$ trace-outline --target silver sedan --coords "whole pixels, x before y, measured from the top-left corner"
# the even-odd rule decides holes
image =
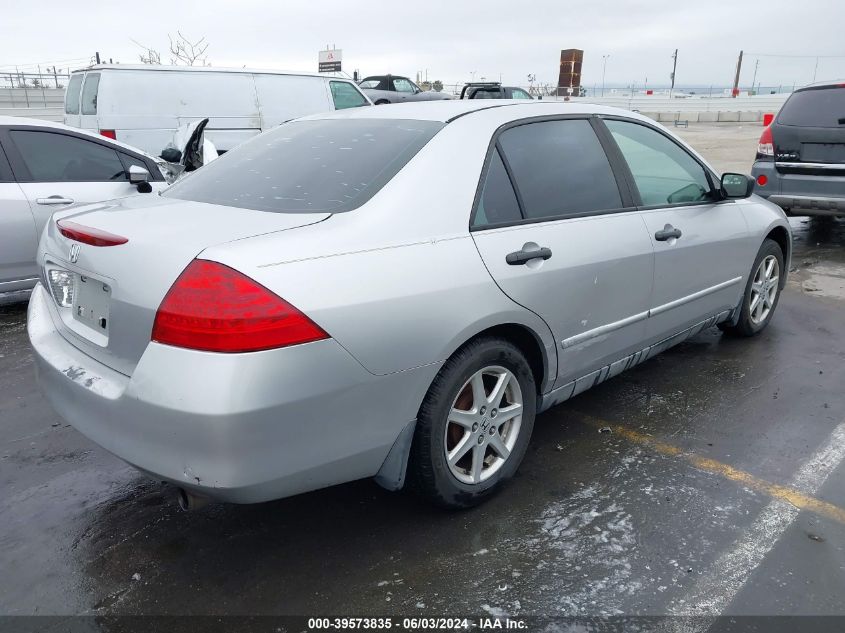
[[[296,120],[246,142],[156,196],[130,198],[58,212],[41,239],[38,257],[41,279],[29,304],[28,326],[43,389],[57,411],[81,432],[138,468],[177,485],[186,505],[208,497],[248,504],[370,476],[390,490],[408,485],[442,506],[466,507],[488,498],[513,476],[524,457],[537,413],[577,395],[713,325],[733,335],[754,336],[771,322],[790,264],[790,229],[782,210],[752,194],[753,181],[740,174],[717,175],[700,156],[662,127],[637,113],[590,105],[482,100],[432,103],[350,110]]]

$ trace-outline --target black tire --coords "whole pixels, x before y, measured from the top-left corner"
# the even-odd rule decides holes
[[[374,105],[382,105],[391,103],[387,100],[385,99],[379,99],[381,100],[377,100]]]
[[[472,341],[456,352],[443,366],[430,387],[420,408],[408,468],[409,487],[439,506],[447,508],[467,508],[478,504],[497,492],[516,472],[525,454],[533,428],[537,401],[534,377],[525,356],[515,345],[503,339],[491,337]],[[464,389],[471,377],[482,370],[492,366],[501,367],[511,372],[521,390],[522,416],[513,447],[496,471],[485,480],[470,484],[459,480],[447,464],[446,451],[448,417],[456,398],[465,393]],[[498,459],[495,453],[486,453],[490,459]],[[501,429],[508,430],[504,423]],[[483,427],[479,433],[484,436]]]
[[[785,278],[784,263],[784,255],[778,243],[770,239],[766,239],[761,246],[750,272],[743,297],[738,321],[735,325],[727,323],[719,324],[720,329],[727,333],[738,336],[749,337],[756,335],[766,328],[775,312],[779,301]],[[777,259],[779,282],[772,305],[765,317],[757,321],[751,316],[752,287],[756,273],[762,262],[771,255]]]

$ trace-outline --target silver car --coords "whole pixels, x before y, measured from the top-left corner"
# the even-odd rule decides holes
[[[243,503],[264,501],[370,476],[390,490],[408,485],[443,506],[464,507],[483,501],[513,476],[524,456],[537,413],[579,394],[711,326],[749,337],[771,322],[790,262],[790,228],[781,209],[751,194],[753,180],[733,173],[718,177],[702,158],[658,124],[635,113],[600,106],[546,102],[467,100],[350,110],[298,119],[246,142],[156,196],[136,197],[59,212],[43,234],[38,259],[42,279],[29,304],[28,327],[44,392],[57,411],[81,432],[133,465],[179,487],[188,506],[204,497]]]
[[[389,75],[372,76],[366,77],[359,83],[359,87],[375,105],[380,105],[392,103],[445,100],[452,99],[451,95],[433,90],[424,91],[412,81],[405,77],[397,76]]]
[[[136,149],[101,136],[55,123],[18,117],[0,116],[0,302],[15,298],[33,287],[38,278],[38,269],[35,262],[38,238],[53,212],[73,204],[85,203],[138,194],[138,185],[144,181],[149,191],[163,188],[167,184],[154,159]]]

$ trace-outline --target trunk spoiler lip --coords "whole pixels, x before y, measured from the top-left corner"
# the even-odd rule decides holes
[[[56,224],[59,232],[65,237],[74,241],[97,247],[106,247],[122,245],[128,242],[128,238],[118,235],[109,232],[98,228],[85,225],[66,219],[57,219]]]

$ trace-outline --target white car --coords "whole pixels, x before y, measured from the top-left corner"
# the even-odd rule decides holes
[[[154,158],[125,144],[56,123],[17,117],[0,116],[0,298],[5,302],[23,297],[38,281],[38,271],[35,261],[36,248],[42,231],[53,212],[73,205],[137,195],[139,190],[158,191],[166,186],[165,178]]]

